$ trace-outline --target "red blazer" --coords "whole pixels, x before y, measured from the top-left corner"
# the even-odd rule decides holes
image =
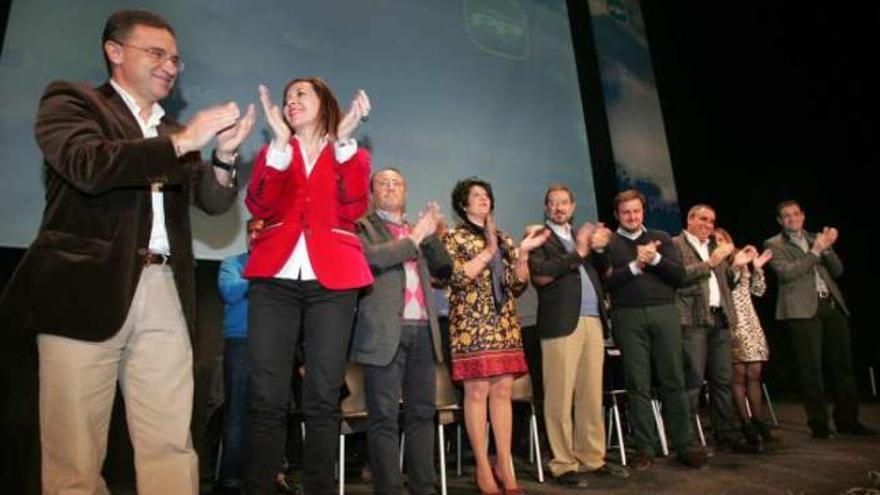
[[[301,235],[305,235],[309,258],[318,281],[323,287],[333,290],[353,289],[370,285],[373,280],[361,243],[355,232],[354,222],[366,212],[368,204],[370,161],[369,153],[361,147],[347,162],[337,163],[333,144],[329,144],[322,150],[310,175],[306,176],[305,167],[297,139],[291,139],[290,143],[293,148],[292,161],[286,171],[279,171],[266,164],[268,146],[263,147],[257,157],[245,202],[253,217],[265,219],[265,226],[253,241],[250,256],[243,276],[250,278],[273,278],[291,255]]]

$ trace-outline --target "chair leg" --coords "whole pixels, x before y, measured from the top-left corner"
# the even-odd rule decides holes
[[[613,415],[616,432],[618,440],[618,447],[621,459],[621,464],[626,467],[627,464],[626,455],[625,451],[624,438],[622,432],[621,422],[618,404],[617,403],[616,398],[614,398],[613,401],[612,411]]]
[[[872,394],[875,398],[878,396],[875,374],[874,366],[872,365],[868,367],[869,378]]]
[[[438,423],[438,447],[440,467],[441,495],[447,495],[446,461],[445,452],[445,430],[443,425]]]
[[[540,484],[544,482],[543,468],[541,455],[536,413],[535,412],[534,404],[530,402],[531,412],[530,424],[533,441],[535,446],[536,462],[538,470],[538,480]]]
[[[603,413],[605,417],[606,423],[606,448],[611,448],[615,446],[612,443],[614,422],[613,421],[613,413],[611,407],[603,407]]]
[[[345,435],[340,433],[339,438],[339,449],[338,472],[338,477],[339,495],[344,495],[345,471]]]
[[[399,455],[399,468],[401,472],[403,471],[404,459],[404,453],[406,442],[405,432],[401,432],[400,436]]]
[[[215,482],[219,481],[220,468],[223,452],[223,447],[222,434],[218,444],[216,459],[216,463],[214,473],[214,480]]]
[[[746,411],[748,418],[752,418],[752,413],[750,403],[747,398],[745,401]]]
[[[529,463],[534,463],[535,459],[535,445],[534,440],[532,435],[530,433],[529,437],[528,448],[528,457]],[[531,429],[531,424],[530,427]]]
[[[704,447],[706,446],[706,442],[702,426],[700,416],[698,411],[695,415],[695,421],[699,439],[702,446]]]
[[[668,456],[669,454],[668,446],[665,431],[665,424],[662,417],[659,401],[656,399],[651,399],[652,408],[657,429],[661,444],[662,451],[664,456]]]
[[[766,404],[772,420],[772,425],[777,426],[778,424],[778,420],[771,400],[766,385],[763,381],[761,385],[763,391]]]
[[[462,423],[458,422],[456,428],[456,450],[457,448],[456,456],[456,473],[459,478],[462,476],[462,431],[461,424]]]

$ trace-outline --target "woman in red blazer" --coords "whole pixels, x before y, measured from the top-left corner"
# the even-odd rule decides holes
[[[333,493],[334,464],[340,416],[339,403],[358,289],[371,284],[373,279],[353,224],[367,209],[370,167],[369,154],[350,137],[371,109],[368,97],[362,90],[357,93],[348,112],[343,114],[331,90],[319,77],[295,79],[286,85],[282,107],[272,104],[266,86],[260,86],[260,99],[274,138],[257,156],[245,203],[254,217],[265,220],[265,226],[254,240],[244,275],[250,279],[249,316],[250,379],[247,457],[245,468],[246,493],[257,494],[273,493],[273,483],[284,453],[288,402],[295,349],[303,338],[305,371],[301,405],[306,427],[303,487],[306,493]]]

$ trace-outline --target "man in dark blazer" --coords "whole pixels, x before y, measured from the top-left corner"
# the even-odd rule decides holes
[[[407,439],[406,460],[409,494],[434,494],[434,435],[436,363],[443,361],[437,312],[431,290],[431,278],[446,279],[451,275],[452,262],[436,231],[443,218],[436,203],[430,203],[413,226],[405,220],[406,182],[401,173],[392,167],[376,171],[370,181],[374,209],[356,223],[374,279],[373,285],[364,290],[358,305],[358,313],[351,351],[351,359],[364,365],[365,392],[368,411],[368,434],[369,456],[374,476],[374,491],[381,494],[403,493],[399,462],[398,417],[401,397],[403,399],[404,431]]]
[[[626,469],[605,463],[605,432],[602,408],[604,337],[607,330],[603,291],[597,270],[604,272],[609,264],[604,251],[612,232],[602,225],[584,224],[574,233],[571,224],[576,205],[573,191],[563,183],[549,186],[545,196],[546,227],[553,232],[545,243],[531,252],[529,259],[530,276],[538,294],[537,331],[541,342],[544,384],[544,415],[548,439],[553,455],[549,465],[556,482],[568,487],[585,488],[588,484],[583,472],[622,477],[628,477]]]
[[[770,265],[778,280],[776,319],[782,321],[789,328],[799,372],[802,392],[809,425],[814,438],[826,439],[832,436],[828,423],[827,405],[825,401],[823,364],[830,373],[835,399],[834,420],[838,433],[864,435],[878,432],[861,424],[858,419],[858,396],[853,371],[850,329],[848,322],[849,312],[840,289],[834,279],[842,275],[843,265],[833,248],[839,233],[834,227],[824,227],[821,233],[811,233],[804,230],[805,215],[797,201],[784,201],[777,208],[777,219],[783,231],[765,242],[765,247],[774,253]]]
[[[0,301],[4,323],[36,337],[39,354],[39,395],[43,493],[108,493],[101,472],[117,378],[123,391],[135,457],[138,494],[198,494],[197,460],[189,434],[193,391],[191,333],[194,328],[194,267],[188,208],[191,201],[209,214],[221,213],[232,205],[237,193],[234,164],[236,151],[254,123],[253,107],[243,118],[234,103],[202,110],[184,127],[167,118],[158,102],[168,95],[182,67],[172,27],[161,16],[145,11],[120,11],[107,18],[102,43],[111,81],[97,88],[66,82],[50,83],[41,100],[36,121],[36,138],[45,160],[46,206],[38,235],[19,265]],[[199,150],[216,136],[217,144],[213,165],[200,161]]]
[[[758,436],[750,436],[752,443],[747,443],[737,431],[731,393],[732,383],[732,367],[730,331],[737,323],[730,286],[733,280],[733,271],[727,259],[735,251],[731,243],[716,243],[713,236],[716,216],[714,208],[705,204],[697,204],[688,211],[685,231],[672,239],[680,253],[685,270],[685,282],[676,292],[676,304],[681,315],[683,352],[685,367],[685,382],[690,402],[692,419],[698,414],[699,396],[705,378],[708,382],[710,397],[709,409],[717,448],[745,452],[755,452],[763,449]],[[746,265],[754,258],[755,250],[738,251],[732,261],[734,266]]]

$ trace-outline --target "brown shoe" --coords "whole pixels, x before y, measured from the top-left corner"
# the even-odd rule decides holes
[[[701,469],[707,468],[708,457],[708,453],[706,449],[700,446],[691,446],[676,456],[677,461],[685,465],[696,468]]]
[[[630,457],[629,462],[629,468],[640,471],[645,470],[649,468],[653,465],[654,460],[654,456],[648,453],[642,451],[638,451]]]

